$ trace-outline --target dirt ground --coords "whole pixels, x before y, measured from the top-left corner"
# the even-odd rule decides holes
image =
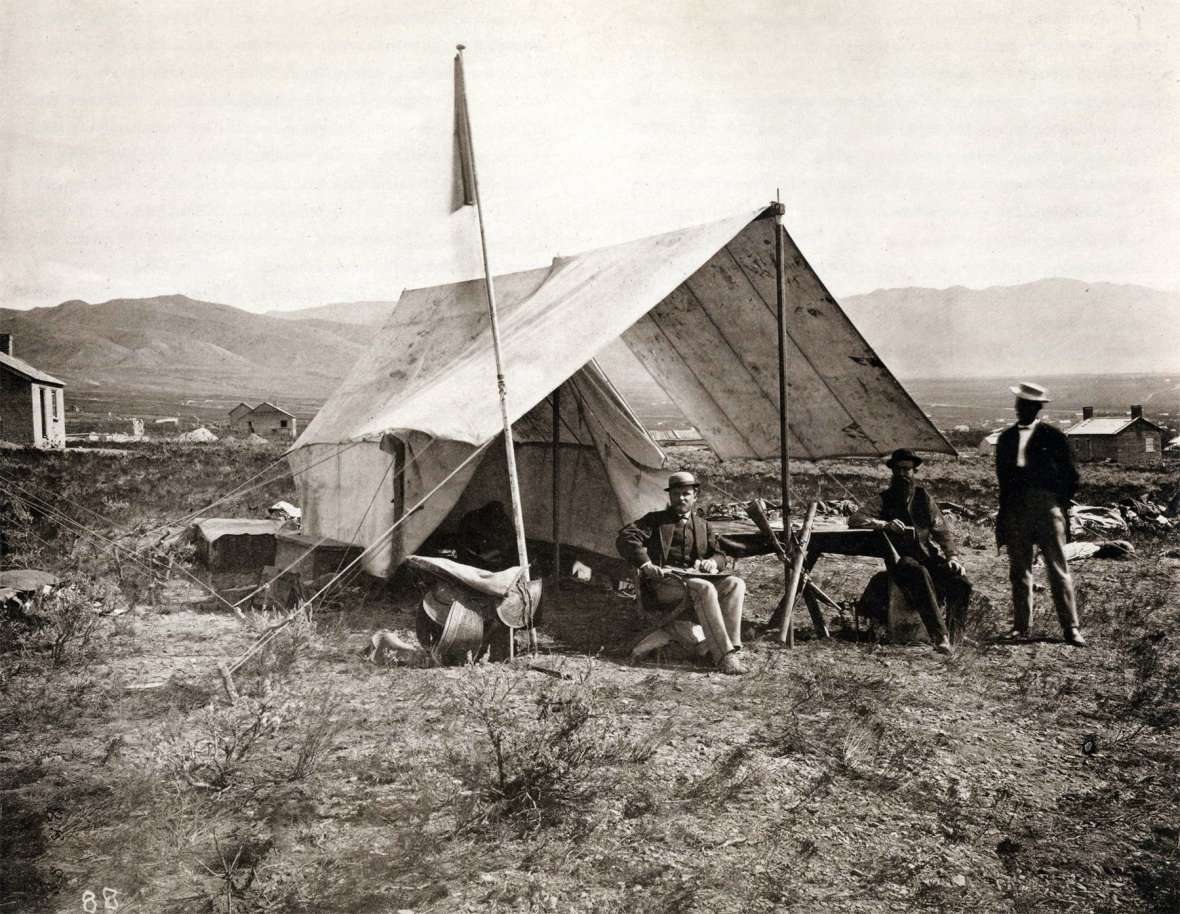
[[[240,656],[277,617],[254,614],[241,621],[182,578],[136,609],[105,618],[86,643],[68,641],[56,664],[43,637],[29,636],[0,654],[0,911],[612,912],[877,911],[1180,912],[1180,598],[1180,538],[1136,535],[1134,559],[1081,561],[1073,567],[1089,649],[1066,646],[1042,589],[1031,642],[1011,644],[996,637],[1008,624],[1006,561],[991,545],[986,474],[949,463],[927,467],[927,485],[979,510],[955,525],[975,592],[965,642],[950,658],[913,646],[854,640],[850,620],[832,611],[833,639],[816,640],[802,604],[795,610],[800,638],[792,651],[751,631],[745,646],[749,675],[731,678],[684,662],[627,663],[625,648],[640,630],[633,603],[597,579],[546,594],[539,656],[441,669],[417,660],[377,665],[364,657],[372,631],[385,627],[413,642],[415,594],[359,587],[284,632],[233,676],[239,699],[231,705],[216,665]],[[761,558],[741,560],[750,622],[767,619],[781,591],[782,566]],[[854,599],[878,562],[827,556],[816,569],[816,582],[841,601]],[[728,494],[772,493],[761,469],[733,469],[720,481]],[[840,475],[841,484],[863,495],[884,478],[871,466]],[[820,478],[803,476],[798,498],[813,497]],[[82,567],[93,579],[102,575],[92,556]]]

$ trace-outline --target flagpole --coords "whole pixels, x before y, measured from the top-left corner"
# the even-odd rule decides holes
[[[552,413],[552,452],[551,456],[552,472],[552,526],[553,548],[553,584],[555,594],[560,592],[561,568],[561,548],[560,507],[561,483],[560,468],[561,446],[561,385],[553,392]]]
[[[771,204],[775,219],[775,246],[778,338],[780,474],[783,534],[784,543],[789,545],[791,541],[789,479],[788,407],[787,392],[787,346],[783,228],[784,207],[779,198]],[[793,606],[784,605],[784,614],[779,633],[779,641],[790,647],[794,647]],[[791,566],[784,561],[784,602],[790,593]]]
[[[506,452],[506,462],[519,561],[522,567],[525,581],[529,581],[529,567],[512,429],[507,406],[507,391],[504,373],[493,274],[489,256],[483,209],[481,203],[479,182],[475,159],[473,138],[467,105],[463,53],[465,46],[459,43],[455,60],[460,98],[456,100],[462,107],[459,127],[462,132],[461,142],[467,153],[466,165],[470,168],[470,183],[478,220],[481,248],[485,274],[485,285],[490,318],[500,408]],[[526,600],[525,624],[528,632],[530,650],[537,649],[531,602]],[[514,636],[509,632],[509,657],[514,655]]]

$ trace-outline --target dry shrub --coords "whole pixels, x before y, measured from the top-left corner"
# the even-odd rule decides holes
[[[260,910],[259,899],[252,889],[259,870],[270,853],[274,844],[273,838],[252,832],[242,832],[229,835],[224,840],[215,835],[213,839],[213,853],[197,861],[201,868],[217,881],[217,889],[205,895],[210,909],[230,914],[238,910]]]
[[[637,739],[617,720],[603,714],[589,681],[594,667],[590,663],[575,681],[546,684],[532,696],[532,711],[522,700],[529,683],[526,672],[471,666],[456,699],[460,712],[478,728],[483,742],[471,753],[451,756],[460,778],[470,790],[473,807],[460,813],[459,832],[497,823],[507,824],[519,833],[529,834],[586,809],[624,766],[646,763],[658,749],[667,729]]]
[[[1125,645],[1122,651],[1124,667],[1129,673],[1125,690],[1121,695],[1116,693],[1107,700],[1106,709],[1114,718],[1124,721],[1133,721],[1142,728],[1168,734],[1180,727],[1180,649],[1170,635],[1160,632],[1143,635]]]
[[[173,728],[157,750],[157,761],[170,776],[191,786],[220,793],[232,787],[266,781],[255,752],[268,744],[282,726],[284,710],[280,696],[272,694],[263,698],[244,696],[231,706],[209,705]]]
[[[778,703],[783,711],[774,715],[766,729],[756,735],[750,743],[776,757],[802,754],[808,749],[809,741],[802,725],[801,711],[814,707],[824,696],[824,689],[814,673],[804,671],[792,682],[789,693]]]
[[[860,715],[848,729],[838,750],[837,763],[842,772],[882,790],[891,791],[902,788],[928,767],[932,752],[921,739],[905,732],[899,725],[892,724],[879,714]]]
[[[344,724],[339,717],[342,702],[338,695],[328,689],[324,689],[305,701],[288,705],[287,714],[301,721],[302,733],[296,745],[294,762],[288,780],[295,781],[306,779],[316,771],[333,747],[336,739],[344,728]]]
[[[747,745],[738,745],[722,753],[716,763],[700,777],[690,782],[681,792],[682,797],[699,806],[714,807],[742,798],[757,790],[765,784],[769,776],[769,771],[764,761],[756,756]]]
[[[274,632],[262,648],[236,672],[240,690],[249,694],[262,695],[288,679],[300,659],[319,643],[316,623],[303,613],[298,613],[288,624]],[[249,618],[253,627],[261,636],[273,625],[279,624],[282,620],[272,614],[257,614]]]
[[[156,762],[174,781],[218,794],[236,787],[251,790],[309,778],[317,771],[330,752],[344,725],[338,716],[342,702],[334,692],[324,689],[303,700],[280,690],[273,690],[260,697],[243,696],[230,706],[210,704],[186,719],[175,718],[156,753]],[[277,746],[280,733],[293,750],[289,753],[279,752]]]
[[[119,591],[106,580],[76,575],[46,593],[38,593],[28,603],[23,613],[7,614],[0,623],[0,644],[5,652],[18,650],[27,656],[38,655],[47,658],[53,667],[64,667],[93,659],[97,643],[107,626],[107,616],[117,607]]]
[[[10,492],[0,490],[0,516],[5,520],[0,526],[0,559],[6,567],[21,568],[28,567],[32,568],[41,567],[42,544],[35,530],[36,519],[26,502]],[[12,472],[11,468],[0,464],[0,472],[7,474]]]
[[[107,669],[67,668],[54,667],[46,657],[34,657],[0,668],[0,730],[8,732],[35,732],[50,728],[68,730],[78,725],[81,721],[101,715],[117,701],[123,692],[123,682],[119,676]]]
[[[1172,571],[1157,558],[1154,563],[1142,561],[1142,569],[1128,590],[1119,592],[1120,599],[1109,601],[1108,610],[1112,616],[1111,638],[1117,652],[1117,666],[1124,670],[1123,687],[1099,695],[1099,706],[1111,719],[1135,733],[1145,730],[1168,733],[1180,728],[1180,639],[1173,632],[1176,592]]]
[[[977,591],[973,594],[965,612],[962,628],[962,639],[981,645],[989,644],[993,639],[1005,626],[1005,618],[988,596]]]
[[[35,600],[33,612],[47,620],[47,631],[51,638],[50,655],[56,667],[86,656],[93,636],[102,624],[101,614],[109,613],[115,608],[118,591],[103,581],[76,579]]]

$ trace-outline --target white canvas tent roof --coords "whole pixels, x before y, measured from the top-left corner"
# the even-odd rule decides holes
[[[999,429],[991,432],[979,441],[977,450],[980,455],[989,455],[994,454],[999,437],[1003,430]]]
[[[662,455],[591,360],[620,336],[720,457],[778,457],[777,343],[773,218],[759,209],[732,218],[556,260],[548,267],[495,278],[510,416],[515,426],[543,424],[544,398],[561,387],[563,406],[588,419],[575,437],[582,452],[581,476],[570,469],[573,501],[597,491],[608,499],[580,527],[575,504],[561,504],[563,540],[608,555],[619,524],[662,503]],[[494,361],[482,280],[406,291],[372,346],[300,437],[290,457],[302,490],[305,526],[313,535],[369,544],[392,523],[393,512],[377,508],[374,488],[384,476],[404,486],[401,509],[410,507],[467,457],[500,433]],[[851,324],[788,236],[786,246],[790,446],[793,457],[880,456],[901,445],[924,451],[954,452]],[[412,550],[456,508],[472,479],[496,477],[489,457],[503,449],[492,448],[457,475],[367,567],[378,574]],[[548,452],[525,434],[518,449],[528,535],[548,536],[550,510]],[[391,470],[392,457],[401,447],[407,470]]]

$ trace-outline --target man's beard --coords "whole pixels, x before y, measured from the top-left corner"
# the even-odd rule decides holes
[[[912,479],[900,478],[894,478],[891,483],[890,490],[894,495],[899,496],[907,501],[912,498],[915,488],[915,483]]]

